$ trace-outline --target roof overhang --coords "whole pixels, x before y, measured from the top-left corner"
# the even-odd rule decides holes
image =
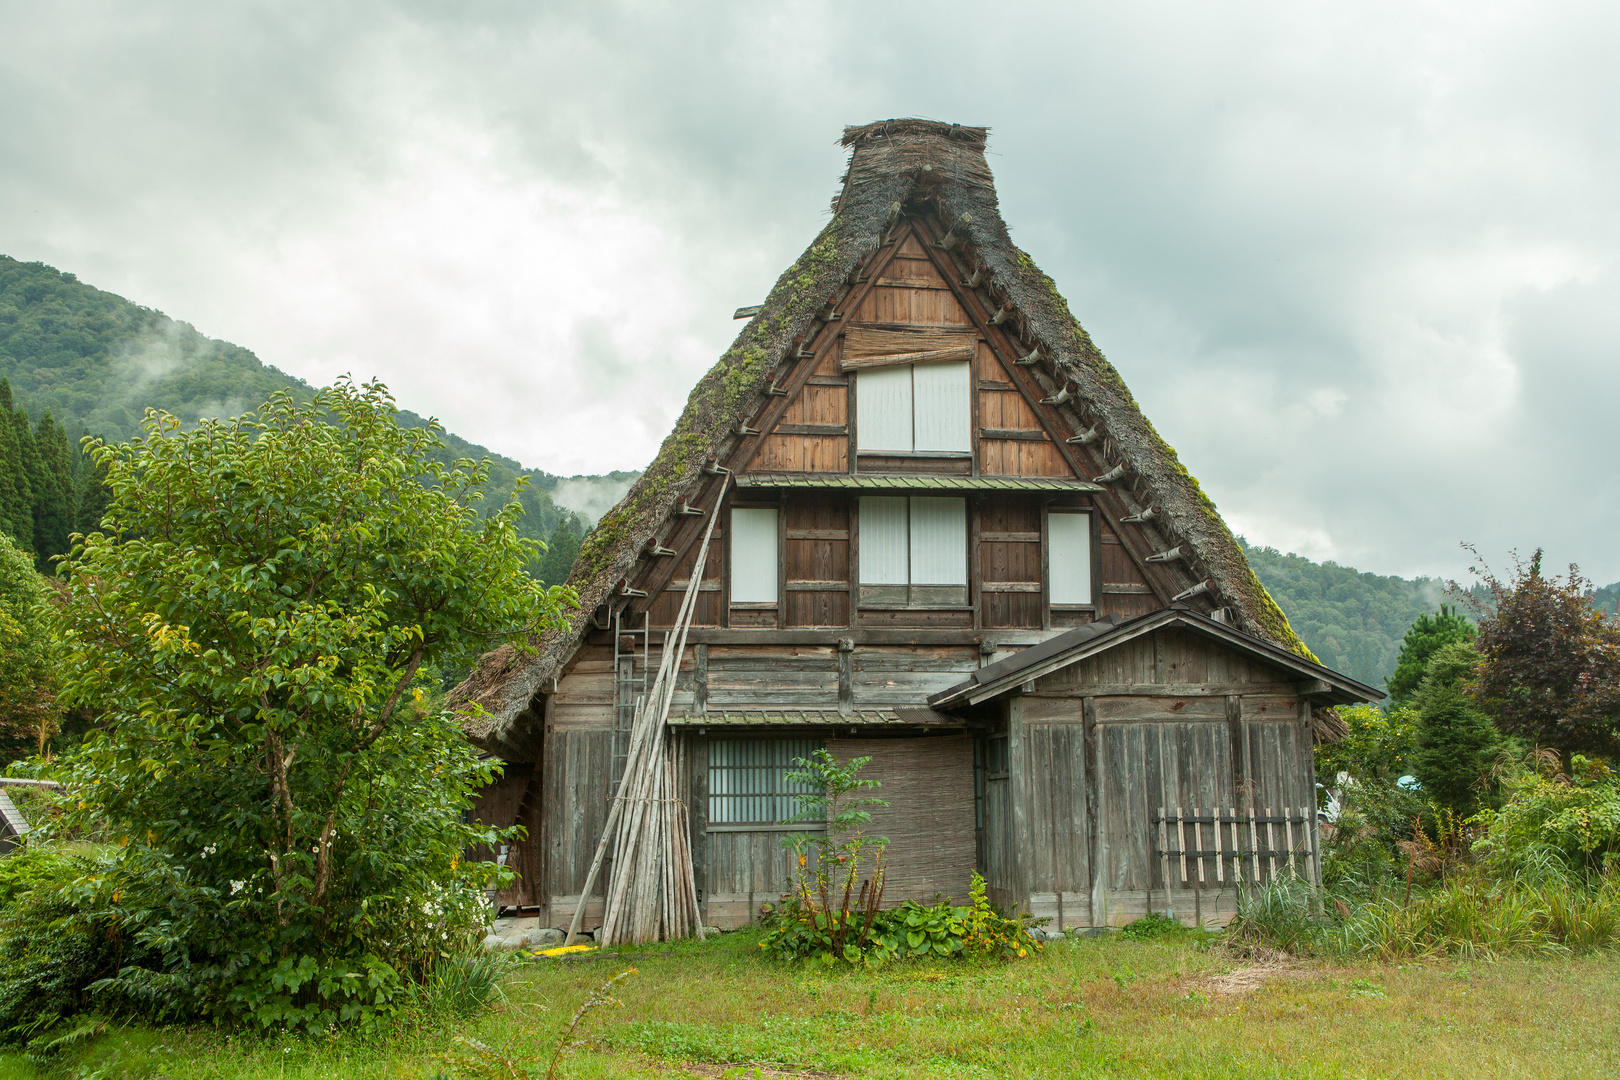
[[[816,474],[768,472],[740,474],[734,478],[738,488],[790,488],[890,490],[1031,491],[1095,492],[1104,490],[1096,483],[1070,478],[1023,476],[943,476]]]
[[[835,709],[760,709],[714,710],[670,716],[666,722],[672,727],[725,729],[785,728],[960,728],[963,720],[920,706],[909,706],[881,710],[863,709],[845,713]]]
[[[1033,680],[1157,630],[1179,626],[1219,641],[1223,645],[1299,675],[1302,693],[1323,705],[1340,705],[1381,700],[1383,693],[1272,643],[1243,632],[1183,606],[1177,605],[1122,622],[1101,621],[1081,626],[983,668],[967,680],[930,697],[927,704],[938,710],[949,710],[978,704],[1017,690]]]

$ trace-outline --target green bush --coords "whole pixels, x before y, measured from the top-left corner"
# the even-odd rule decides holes
[[[759,946],[783,961],[805,960],[831,965],[837,962],[872,963],[904,958],[1021,958],[1042,948],[1029,931],[1035,921],[1026,916],[1001,914],[989,901],[986,881],[975,871],[968,906],[953,906],[948,900],[929,906],[907,901],[897,907],[873,912],[864,933],[838,935],[840,913],[806,909],[791,897],[772,913],[770,929]]]
[[[1161,913],[1153,912],[1122,927],[1119,932],[1121,936],[1129,940],[1140,941],[1156,940],[1161,938],[1182,936],[1193,932],[1191,928]]]
[[[1510,877],[1534,870],[1551,857],[1576,874],[1595,874],[1611,868],[1620,869],[1620,780],[1604,763],[1574,755],[1571,777],[1549,769],[1539,772],[1531,768],[1514,769],[1500,782],[1505,801],[1499,809],[1485,809],[1472,819],[1482,834],[1475,844],[1475,852],[1497,876]]]

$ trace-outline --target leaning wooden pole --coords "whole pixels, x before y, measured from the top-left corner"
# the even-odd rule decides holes
[[[640,778],[638,771],[631,768],[648,749],[647,744],[650,738],[661,748],[661,731],[673,693],[673,685],[679,673],[679,654],[684,652],[686,633],[695,610],[697,594],[710,542],[730,479],[729,474],[722,481],[699,551],[676,622],[676,631],[666,635],[658,675],[647,698],[643,699],[633,718],[631,744],[628,748],[625,770],[621,778],[565,939],[565,945],[573,945],[580,930],[588,900],[619,822],[630,789]],[[654,702],[655,720],[649,720],[648,705]],[[678,650],[671,650],[671,639],[679,634]],[[607,902],[610,897],[604,895],[604,926],[607,921]],[[671,666],[672,651],[675,655],[673,670]]]

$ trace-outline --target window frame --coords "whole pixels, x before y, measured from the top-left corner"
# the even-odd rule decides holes
[[[939,458],[972,458],[976,444],[975,360],[961,360],[918,364],[914,363],[862,369],[854,372],[854,401],[856,413],[864,418],[862,423],[856,425],[853,438],[855,456]],[[964,444],[961,449],[917,449],[917,414],[916,369],[920,367],[955,368],[959,366],[962,371],[962,440]],[[870,403],[862,401],[862,379],[870,373],[879,372],[891,373],[903,367],[909,375],[907,397],[910,413],[910,449],[882,449],[863,445],[863,440],[869,437],[871,408]]]
[[[908,493],[862,495],[856,501],[854,517],[860,541],[856,564],[852,571],[855,581],[858,608],[872,610],[963,610],[972,608],[974,587],[974,563],[971,550],[974,507],[966,496],[921,496]],[[963,583],[920,583],[913,580],[915,552],[912,528],[912,503],[918,499],[945,499],[961,504],[961,563]],[[867,549],[865,504],[871,499],[899,499],[905,503],[905,525],[906,579],[904,583],[866,581],[868,561],[864,556]]]
[[[785,791],[785,772],[796,767],[791,763],[794,757],[808,758],[814,751],[826,747],[825,738],[775,732],[771,733],[751,733],[708,738],[704,760],[705,775],[704,820],[706,832],[825,832],[825,821],[806,821],[785,825],[778,823],[789,815],[768,822],[743,820],[716,820],[716,799],[787,799],[806,792]],[[775,790],[746,792],[716,792],[716,770],[722,774],[772,770],[780,782]],[[783,747],[782,760],[764,764],[715,764],[716,748],[724,745],[747,746],[771,745]]]

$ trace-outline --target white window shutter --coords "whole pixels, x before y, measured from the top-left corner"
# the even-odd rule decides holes
[[[896,367],[863,369],[856,374],[857,408],[857,450],[871,452],[910,452],[913,448],[912,408],[913,404],[912,369],[908,364]]]
[[[918,585],[967,585],[967,531],[965,498],[914,497],[910,499],[910,539],[911,583]]]
[[[913,384],[914,411],[914,450],[919,451],[971,451],[971,395],[969,361],[915,364]],[[864,425],[864,413],[860,419]]]
[[[734,603],[775,603],[778,599],[778,555],[777,508],[734,508],[731,512],[731,563],[730,600]]]
[[[859,558],[861,583],[872,585],[906,585],[909,577],[909,558],[907,534],[907,501],[905,497],[868,496],[860,498],[859,515]]]
[[[1051,604],[1092,604],[1091,573],[1091,530],[1090,515],[1085,513],[1053,513],[1048,514],[1047,532],[1048,536],[1049,597]]]

